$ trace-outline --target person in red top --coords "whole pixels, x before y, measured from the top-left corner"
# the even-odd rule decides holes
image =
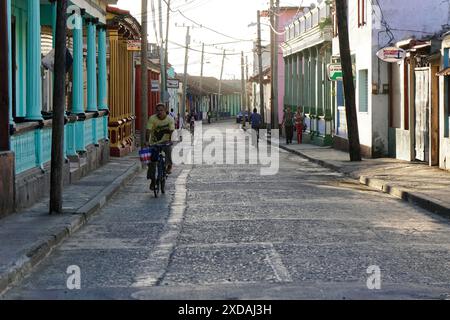
[[[297,112],[295,115],[295,123],[297,134],[298,144],[300,144],[302,143],[302,139],[304,123],[304,118],[302,112],[301,114],[301,109],[300,106],[297,110]]]

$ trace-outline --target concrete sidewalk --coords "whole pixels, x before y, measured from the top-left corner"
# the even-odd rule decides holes
[[[431,212],[450,218],[450,173],[421,163],[409,162],[389,158],[377,159],[365,159],[359,163],[355,163],[349,162],[349,154],[329,147],[320,147],[308,144],[295,144],[286,145],[284,141],[278,141],[273,139],[273,143],[283,149],[298,155],[320,165],[344,174],[352,178],[357,179],[363,184],[413,203]]]
[[[0,221],[0,295],[11,285],[25,277],[30,270],[50,253],[59,244],[66,238],[83,226],[121,187],[129,181],[142,169],[137,154],[119,159],[112,159],[109,163],[90,174],[76,183],[68,186],[64,190],[64,214],[51,216],[48,214],[49,202],[48,198],[42,200],[31,208],[5,218]]]

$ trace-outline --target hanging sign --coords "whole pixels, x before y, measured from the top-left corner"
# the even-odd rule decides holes
[[[141,51],[141,40],[128,40],[127,43],[127,50],[130,51]]]
[[[395,63],[404,60],[406,57],[406,51],[402,49],[394,47],[387,47],[378,51],[377,54],[378,58],[385,62],[391,63]]]
[[[167,82],[167,88],[172,89],[179,89],[179,80],[175,79],[168,79]]]
[[[152,80],[151,83],[151,92],[158,92],[160,91],[159,80]]]
[[[328,79],[331,81],[339,81],[343,79],[343,75],[342,68],[341,64],[329,64],[327,68],[328,74]]]

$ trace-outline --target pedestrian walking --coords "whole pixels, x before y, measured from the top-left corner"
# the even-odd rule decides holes
[[[176,119],[176,116],[173,108],[172,108],[170,113],[168,114],[174,119]]]
[[[298,107],[297,112],[295,115],[295,128],[296,126],[298,144],[302,144],[302,140],[304,123],[304,119],[303,115],[301,111],[301,107]]]
[[[290,107],[286,109],[286,110],[283,117],[283,121],[282,125],[285,129],[286,137],[286,144],[292,144],[294,127],[294,115],[293,115]]]
[[[251,128],[256,131],[257,144],[259,143],[260,131],[262,123],[262,118],[260,114],[258,113],[256,107],[253,111],[252,115],[250,117]]]
[[[212,113],[210,109],[207,114],[208,124],[211,124],[211,121]]]

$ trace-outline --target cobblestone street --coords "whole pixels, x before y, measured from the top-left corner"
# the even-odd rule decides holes
[[[89,223],[52,252],[30,275],[5,295],[7,299],[295,299],[308,299],[447,298],[450,293],[450,223],[445,219],[388,195],[361,185],[356,181],[277,148],[280,153],[280,170],[275,176],[261,176],[259,165],[177,165],[167,183],[167,194],[156,199],[149,190],[145,172],[141,172],[114,196]],[[79,266],[81,273],[81,290],[67,290],[67,268],[73,265]],[[381,272],[381,290],[368,290],[367,282],[371,274],[367,269],[377,265]],[[226,121],[212,126],[222,132],[238,126]],[[241,130],[239,140],[242,144],[246,134]]]

